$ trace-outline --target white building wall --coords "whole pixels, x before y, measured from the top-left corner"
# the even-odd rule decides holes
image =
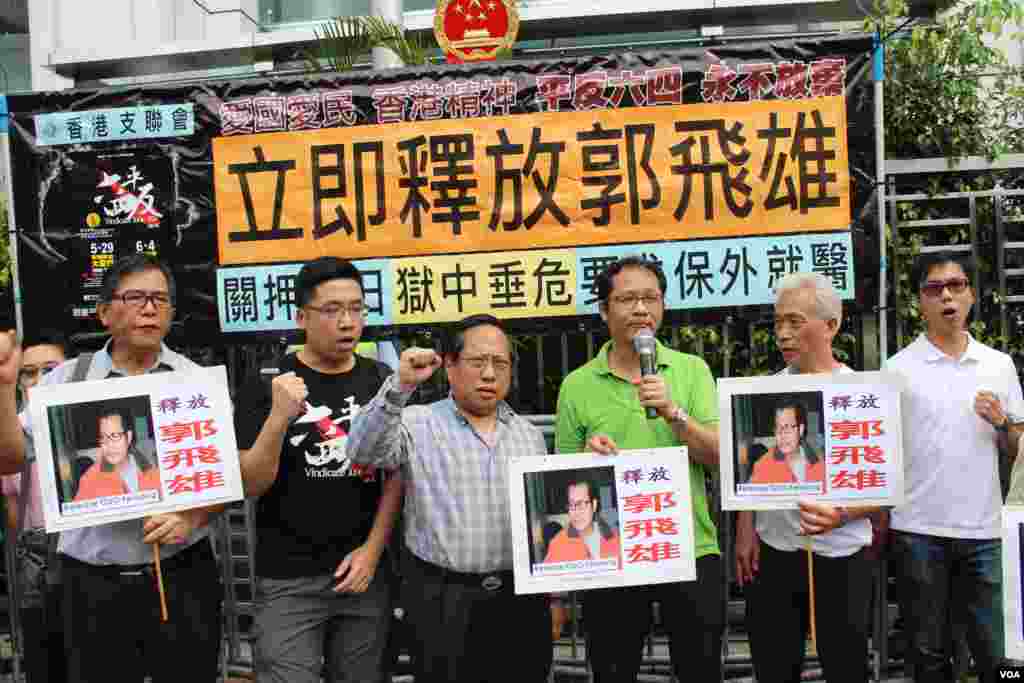
[[[73,78],[59,76],[53,68],[69,58],[87,62],[136,59],[156,53],[188,53],[190,46],[207,47],[211,40],[234,46],[238,40],[255,33],[258,27],[240,11],[255,19],[258,14],[258,0],[171,0],[32,0],[29,4],[29,28],[31,40],[32,88],[36,90],[62,89],[73,86]]]
[[[29,0],[31,86],[35,91],[70,88],[78,81],[115,78],[158,80],[209,69],[251,68],[253,49],[290,47],[312,40],[314,20],[260,28],[251,20],[280,22],[301,17],[320,17],[343,13],[367,13],[376,0],[281,0],[280,5],[261,0]],[[519,0],[522,27],[546,26],[548,22],[560,22],[564,26],[604,19],[605,28],[619,14],[685,17],[692,13],[705,19],[713,12],[730,12],[731,21],[747,22],[739,26],[728,25],[727,32],[769,29],[772,24],[783,24],[783,31],[826,30],[850,23],[859,27],[856,0],[586,0]],[[411,30],[432,30],[435,0],[398,0],[405,8],[401,14],[404,25]],[[279,17],[266,15],[271,5],[279,8]],[[232,55],[218,64],[213,62],[216,55]]]

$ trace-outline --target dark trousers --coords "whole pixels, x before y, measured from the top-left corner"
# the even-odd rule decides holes
[[[760,546],[760,566],[756,579],[744,589],[746,600],[746,616],[755,674],[758,680],[773,683],[799,683],[803,664],[809,627],[809,590],[806,551],[781,552],[762,542]],[[869,674],[867,657],[868,611],[872,585],[871,568],[863,549],[849,557],[833,558],[814,556],[817,649],[827,683],[866,683]]]
[[[403,567],[406,581],[402,594],[412,635],[411,652],[416,683],[543,683],[547,678],[552,662],[551,623],[546,595],[514,595],[511,572],[501,572],[502,586],[490,591],[482,585],[485,575],[470,575],[448,572],[406,553],[408,559]]]
[[[659,601],[661,619],[668,634],[671,658],[677,679],[712,683],[722,680],[722,635],[724,627],[723,579],[721,558],[717,555],[707,555],[696,560],[697,580],[693,582],[678,582],[646,586],[588,590],[583,593],[583,615],[588,657],[596,683],[633,683],[637,677],[642,658],[643,643],[651,627],[651,601]]]
[[[976,664],[979,682],[987,683],[998,680],[998,670],[1004,656],[1004,620],[1002,598],[1002,551],[1000,539],[956,539],[894,531],[892,538],[893,553],[903,572],[901,610],[905,619],[908,641],[907,657],[908,669],[917,683],[936,683],[952,680],[950,622],[965,624],[968,645]]]
[[[382,679],[382,660],[392,616],[389,560],[384,557],[368,589],[361,593],[336,593],[333,589],[339,584],[332,574],[287,579],[259,578],[257,586],[259,608],[254,621],[254,652],[257,676],[260,683],[312,683],[344,681],[348,683],[379,683]],[[325,661],[327,668],[326,675],[322,676]]]
[[[209,542],[204,540],[161,563],[169,619],[161,622],[160,603],[154,572],[148,568],[125,568],[88,565],[62,555],[65,638],[69,681],[76,683],[141,683],[148,673],[154,683],[213,683],[217,680],[221,642],[221,582]]]
[[[63,636],[63,624],[60,608],[60,586],[53,586],[43,600],[43,604],[23,609],[19,613],[22,629],[23,668],[26,675],[27,683],[57,683],[67,680]]]

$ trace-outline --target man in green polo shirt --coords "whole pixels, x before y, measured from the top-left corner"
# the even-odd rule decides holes
[[[657,375],[641,376],[640,359],[633,346],[633,338],[644,329],[655,334],[663,319],[666,278],[658,263],[630,256],[611,264],[595,281],[601,316],[608,326],[611,339],[595,358],[566,377],[559,393],[556,432],[556,450],[560,453],[591,451],[607,454],[629,449],[688,445],[695,538],[697,581],[635,587],[588,590],[583,595],[588,654],[596,683],[635,682],[641,661],[643,641],[650,627],[650,602],[659,601],[662,621],[669,636],[671,657],[677,679],[710,682],[722,680],[721,640],[724,624],[723,577],[716,530],[706,506],[705,473],[719,464],[717,392],[709,367],[702,359],[657,344]],[[648,406],[657,410],[657,417],[649,420],[644,411]]]

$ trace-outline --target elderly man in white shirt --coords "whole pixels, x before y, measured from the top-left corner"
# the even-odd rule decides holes
[[[865,549],[872,541],[872,527],[867,517],[878,507],[841,507],[809,501],[800,503],[800,510],[762,511],[755,513],[747,511],[738,513],[736,551],[738,583],[746,586],[747,622],[756,679],[773,683],[798,683],[801,679],[808,619],[808,571],[802,550],[809,539],[815,558],[815,590],[824,602],[817,612],[818,650],[828,683],[865,683],[868,678],[867,655],[868,613],[872,577]],[[794,273],[780,280],[776,287],[775,320],[776,341],[788,366],[780,374],[811,373],[847,373],[853,370],[835,360],[831,344],[842,323],[842,303],[830,280],[819,274]]]
[[[1011,357],[976,341],[966,330],[966,322],[976,298],[966,270],[954,254],[924,254],[914,272],[927,331],[888,361],[886,368],[904,377],[907,385],[902,401],[906,492],[906,503],[892,511],[893,550],[902,570],[902,610],[907,624],[909,669],[916,683],[952,681],[949,624],[951,614],[966,621],[967,640],[982,683],[996,680],[1004,652],[1002,593],[999,456],[1016,454],[1021,432],[1009,415],[1020,414],[1023,392]]]

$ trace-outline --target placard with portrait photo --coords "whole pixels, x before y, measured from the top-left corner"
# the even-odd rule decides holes
[[[509,479],[512,516],[515,590],[518,594],[696,580],[693,521],[690,494],[689,464],[685,448],[622,451],[613,457],[588,453],[511,459]]]
[[[224,366],[187,372],[170,372],[34,387],[30,409],[47,532],[55,532],[240,500],[244,495]]]
[[[722,509],[793,509],[802,498],[860,505],[896,505],[903,501],[902,430],[900,420],[900,380],[889,372],[847,373],[800,375],[783,374],[766,377],[722,379],[718,381],[720,408],[719,439],[721,466]]]

